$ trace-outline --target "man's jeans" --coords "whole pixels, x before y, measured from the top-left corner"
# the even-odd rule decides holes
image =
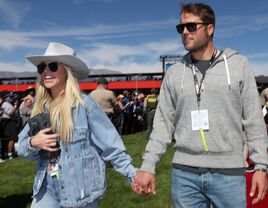
[[[211,173],[209,172],[201,174],[197,174],[183,171],[173,168],[172,173],[172,197],[173,203],[175,208],[205,208],[210,207],[209,205],[211,202],[213,208],[246,208],[246,185],[245,176],[237,176],[225,175],[217,173]]]

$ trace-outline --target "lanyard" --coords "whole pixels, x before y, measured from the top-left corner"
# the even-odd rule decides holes
[[[197,71],[195,66],[193,66],[192,69],[193,74],[194,78],[195,91],[196,93],[197,101],[198,109],[200,109],[201,95],[201,90],[203,82],[205,78],[206,73],[205,72],[203,76],[202,74],[202,77],[200,81],[200,84],[198,80],[196,71]]]
[[[197,70],[194,64],[192,68],[194,79],[195,89],[196,93],[198,109],[200,109],[201,96],[201,92],[202,84],[205,78],[206,74],[206,71],[202,76],[202,77],[199,84],[197,74]],[[211,65],[215,58],[217,54],[217,48],[214,48],[214,50],[211,57],[210,61],[210,65]]]

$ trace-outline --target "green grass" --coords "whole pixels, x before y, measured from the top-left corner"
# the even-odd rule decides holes
[[[171,207],[170,179],[171,171],[171,159],[174,151],[169,146],[167,153],[162,158],[157,168],[156,183],[157,193],[153,196],[139,196],[132,192],[130,184],[126,182],[125,178],[118,173],[112,168],[107,168],[107,190],[100,203],[100,208],[167,208]],[[21,158],[16,158],[16,159],[0,164],[0,208],[23,208],[30,207],[32,189],[35,166],[35,162],[26,160]],[[133,163],[135,167],[140,167],[143,158],[141,158],[148,140],[147,140],[145,132],[141,132],[132,135],[124,136],[123,139],[128,152],[133,159]]]

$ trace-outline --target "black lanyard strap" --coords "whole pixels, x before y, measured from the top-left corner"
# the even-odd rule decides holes
[[[194,79],[195,90],[197,99],[198,109],[200,108],[201,96],[201,91],[202,85],[206,75],[206,73],[203,74],[201,79],[200,82],[201,83],[199,83],[197,75],[197,71],[195,66],[192,67],[192,68]]]
[[[196,94],[197,99],[198,109],[200,108],[201,96],[201,91],[202,85],[206,75],[206,71],[204,72],[200,81],[200,83],[199,83],[197,75],[197,70],[195,65],[194,64],[192,66],[192,70],[194,78],[194,82]],[[210,66],[213,63],[217,55],[218,50],[217,49],[216,47],[215,47],[211,56],[210,61]],[[192,59],[192,64],[193,62],[193,61]]]

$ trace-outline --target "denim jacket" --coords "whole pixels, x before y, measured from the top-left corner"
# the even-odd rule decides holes
[[[131,165],[132,159],[126,152],[125,146],[115,128],[101,108],[96,104],[90,96],[82,95],[85,102],[85,106],[80,106],[78,110],[76,107],[72,107],[73,123],[74,127],[73,134],[73,139],[64,145],[60,142],[61,153],[59,161],[59,180],[61,193],[60,196],[60,205],[64,207],[79,207],[92,202],[96,199],[101,198],[106,189],[105,170],[105,161],[111,161],[113,167],[130,181],[136,173],[135,168]],[[38,161],[34,182],[33,191],[33,196],[37,195],[45,178],[48,166],[48,161],[40,159],[40,149],[31,147],[29,142],[30,138],[28,134],[29,128],[28,123],[19,135],[19,147],[18,154],[27,158]]]

